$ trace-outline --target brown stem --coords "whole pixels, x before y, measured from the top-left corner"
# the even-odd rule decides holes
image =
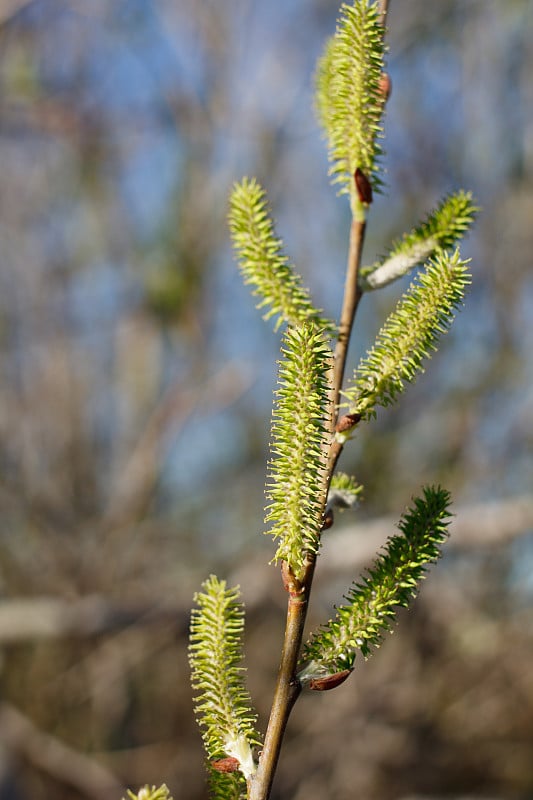
[[[289,593],[285,635],[277,681],[263,749],[257,771],[253,778],[249,791],[249,800],[265,800],[269,797],[280,753],[283,738],[290,713],[301,691],[301,686],[296,676],[297,665],[307,611],[309,594],[316,559],[313,554],[309,560],[305,576],[298,593]]]
[[[291,711],[301,691],[301,687],[296,676],[297,665],[317,557],[310,553],[305,575],[301,581],[287,581],[287,575],[284,576],[289,595],[285,635],[279,671],[263,749],[258,768],[249,788],[249,800],[268,800],[277,766],[284,734]],[[349,342],[355,314],[361,295],[357,281],[365,230],[365,221],[352,220],[345,290],[334,363],[331,400],[332,406],[332,425],[335,425],[336,410],[343,380]],[[324,498],[324,502],[335,465],[342,450],[342,444],[333,442],[328,454]]]
[[[344,376],[348,348],[355,315],[362,293],[358,286],[358,274],[366,225],[365,221],[353,219],[350,231],[350,239],[344,296],[339,327],[339,335],[335,351],[335,356],[332,393],[333,412],[332,417],[332,425],[335,426],[337,408]]]
[[[248,800],[268,800],[279,758],[283,737],[291,711],[301,691],[301,686],[296,675],[298,661],[316,561],[315,554],[309,554],[305,575],[301,581],[297,581],[285,569],[284,581],[289,594],[286,627],[280,666],[265,740],[257,771],[249,783]],[[357,281],[365,232],[366,222],[354,219],[351,226],[346,281],[333,369],[331,395],[331,415],[332,433],[336,424],[337,408],[344,374],[349,343],[356,310],[361,296]],[[329,485],[334,468],[342,449],[342,445],[334,441],[324,454],[327,465],[324,484],[323,501],[324,506]]]
[[[285,585],[289,592],[286,628],[280,666],[265,741],[258,768],[249,788],[249,800],[268,800],[277,766],[284,734],[291,711],[301,691],[296,672],[316,560],[316,556],[310,553],[305,575],[301,582],[293,581],[292,585]],[[332,424],[334,430],[337,407],[344,375],[349,342],[356,310],[361,296],[357,283],[366,223],[354,219],[351,226],[350,239],[345,289],[334,362],[331,394]],[[324,504],[333,471],[343,446],[334,441],[327,455],[327,466],[324,493]],[[287,584],[287,574],[284,578]]]
[[[292,575],[284,574],[284,580],[289,596],[285,634],[280,666],[264,746],[256,773],[249,783],[249,800],[268,800],[279,758],[283,737],[291,711],[301,691],[301,686],[296,675],[298,661],[316,561],[316,555],[310,553],[305,576],[299,585]],[[353,219],[351,226],[345,289],[332,371],[330,400],[331,416],[331,434],[335,432],[340,394],[343,383],[348,351],[355,315],[362,293],[357,284],[366,227],[366,221]],[[330,482],[344,445],[333,437],[332,443],[325,448],[324,455],[327,466],[325,474],[323,503],[324,507]],[[384,26],[388,9],[388,0],[379,0],[380,23]]]
[[[381,26],[385,26],[389,3],[389,0],[380,0],[379,7],[379,19]]]

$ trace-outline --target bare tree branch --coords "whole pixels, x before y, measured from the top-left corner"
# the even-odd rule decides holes
[[[201,409],[205,413],[221,409],[235,402],[250,386],[253,374],[241,364],[227,363],[215,374],[207,379],[203,386],[184,389],[182,383],[172,385],[163,396],[159,404],[150,416],[127,461],[122,467],[115,486],[112,491],[109,505],[104,518],[104,523],[110,527],[129,524],[141,515],[149,502],[157,477],[160,464],[160,454],[162,443],[170,427],[176,428],[184,425],[189,415],[195,410]]]
[[[187,632],[190,598],[176,596],[172,607],[155,597],[153,603],[123,604],[95,595],[72,600],[44,597],[4,600],[0,605],[0,643],[9,644],[38,639],[69,637],[88,637],[107,632],[119,631],[131,625],[153,626],[172,623],[178,634]],[[507,543],[525,534],[533,528],[533,499],[528,495],[491,503],[457,508],[450,529],[450,540],[445,547],[455,551],[466,551],[493,547]],[[322,575],[334,574],[355,575],[373,560],[376,552],[396,529],[397,520],[392,517],[382,517],[333,530],[323,537],[324,545],[320,557]],[[260,554],[255,560],[247,559],[245,565],[236,569],[229,580],[240,585],[246,598],[247,609],[251,612],[267,601],[272,591],[271,572],[264,567],[264,557]]]
[[[495,502],[456,508],[454,512],[456,514],[450,527],[450,539],[446,547],[451,549],[464,551],[501,545],[522,535],[533,528],[533,499],[527,495]],[[396,529],[396,519],[389,517],[353,524],[330,534],[336,538],[331,549],[327,545],[328,537],[324,537],[325,546],[322,556],[321,567],[322,571],[352,571],[365,565],[373,559],[376,552]]]
[[[84,638],[107,632],[117,631],[133,625],[155,625],[172,623],[185,631],[188,623],[188,614],[186,608],[190,598],[183,598],[183,604],[173,608],[144,604],[138,606],[117,604],[100,596],[88,596],[73,601],[60,598],[39,597],[35,598],[22,598],[3,602],[0,606],[0,643],[11,644],[31,640],[67,637]]]
[[[21,10],[32,2],[32,0],[0,0],[0,26],[6,23]]]
[[[118,800],[124,793],[124,788],[116,778],[104,767],[91,758],[76,751],[51,735],[41,730],[26,716],[9,704],[3,702],[0,706],[0,740],[4,745],[20,754],[36,767],[46,772],[57,780],[74,788],[85,796],[99,800]]]

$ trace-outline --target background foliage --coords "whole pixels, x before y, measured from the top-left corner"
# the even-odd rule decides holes
[[[184,634],[193,590],[210,570],[241,582],[249,613],[247,652],[252,694],[264,716],[275,670],[283,613],[277,571],[264,567],[269,544],[261,535],[265,465],[278,344],[256,314],[233,264],[225,221],[227,194],[236,176],[256,173],[268,191],[280,232],[326,315],[337,316],[349,213],[329,186],[326,154],[312,110],[312,75],[317,55],[335,23],[336,3],[309,2],[97,0],[83,5],[66,0],[6,0],[0,4],[0,464],[1,673],[0,740],[0,797],[121,797],[120,784],[167,783],[175,796],[191,800],[204,794],[201,746],[193,722]],[[317,620],[323,618],[340,587],[364,565],[366,543],[389,513],[397,519],[415,485],[440,482],[452,491],[458,516],[447,556],[386,648],[344,686],[324,697],[303,698],[295,712],[277,783],[278,796],[351,798],[354,780],[368,799],[468,793],[526,797],[533,790],[533,713],[531,605],[532,528],[533,306],[530,221],[533,213],[533,11],[527,0],[391,4],[389,45],[393,92],[387,107],[386,192],[373,203],[364,263],[377,261],[386,243],[414,225],[445,193],[469,186],[483,210],[462,254],[473,258],[474,280],[466,305],[425,377],[360,437],[341,466],[365,484],[365,503],[344,525],[370,521],[324,547],[325,570],[315,596]],[[354,367],[397,294],[397,287],[365,298],[351,358]],[[312,762],[312,772],[301,775],[297,765]]]

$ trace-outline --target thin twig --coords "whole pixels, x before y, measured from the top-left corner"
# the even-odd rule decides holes
[[[73,749],[59,739],[40,729],[27,717],[14,707],[4,702],[0,706],[0,742],[23,755],[30,763],[47,773],[62,784],[74,788],[76,792],[94,800],[117,799],[123,795],[124,789],[118,779],[101,764],[92,758]]]
[[[154,600],[152,604],[145,602],[136,604],[124,602],[118,602],[104,596],[92,595],[73,599],[46,597],[23,597],[4,600],[0,606],[0,644],[9,645],[30,641],[67,638],[87,638],[140,626],[171,625],[173,630],[179,630],[187,624],[187,615],[179,602],[167,606]]]
[[[175,430],[184,426],[189,415],[193,412],[212,410],[215,397],[217,411],[233,403],[250,387],[253,377],[252,371],[243,364],[228,362],[200,387],[184,388],[182,382],[172,385],[164,394],[159,404],[151,415],[126,462],[120,465],[116,484],[111,490],[109,504],[104,517],[105,526],[109,528],[118,527],[122,529],[139,519],[150,501],[158,474],[161,448],[171,426]]]
[[[287,586],[289,593],[286,628],[281,660],[265,741],[257,772],[249,786],[249,800],[268,800],[277,766],[284,734],[291,711],[301,691],[301,686],[296,675],[298,661],[314,574],[316,555],[310,553],[304,578]],[[366,221],[353,219],[351,224],[347,267],[343,300],[339,326],[339,334],[335,350],[330,392],[331,432],[335,430],[340,393],[343,382],[349,345],[355,316],[362,293],[358,285],[358,278],[366,227]],[[327,446],[324,452],[326,466],[322,499],[324,508],[331,479],[337,461],[342,451],[342,445],[333,440],[332,444]],[[382,2],[381,11],[384,20],[387,4]]]
[[[269,797],[278,761],[285,729],[294,704],[301,691],[301,686],[296,677],[296,671],[308,604],[308,593],[305,589],[298,596],[289,595],[285,635],[280,666],[268,725],[263,749],[258,768],[250,787],[249,800],[265,800]],[[311,574],[314,569],[314,559]]]
[[[301,691],[296,673],[316,561],[316,554],[309,554],[305,575],[301,581],[295,581],[288,587],[289,595],[286,626],[281,661],[264,745],[257,772],[252,781],[249,790],[249,800],[268,800],[278,761],[285,729],[294,704]],[[361,296],[357,281],[365,230],[365,222],[353,220],[350,232],[350,242],[344,296],[339,328],[339,336],[335,353],[331,399],[332,409],[332,424],[334,427],[337,407],[344,374],[349,342],[356,310]],[[325,476],[324,505],[333,470],[331,459]],[[340,453],[340,449],[334,458],[333,467]]]
[[[308,553],[304,577],[298,582],[289,571],[285,563],[282,568],[282,574],[289,595],[285,633],[280,665],[269,721],[266,732],[264,745],[257,772],[250,788],[249,800],[268,800],[277,766],[285,731],[290,714],[302,688],[296,674],[316,562],[316,554]]]
[[[379,7],[379,21],[381,26],[385,26],[389,3],[389,0],[380,0]]]
[[[344,377],[348,348],[356,310],[362,295],[357,280],[366,226],[366,222],[353,219],[350,231],[350,239],[344,296],[339,328],[339,335],[335,351],[335,357],[332,394],[332,401],[334,409],[332,422],[334,426],[336,415],[335,411],[339,402],[340,392]]]

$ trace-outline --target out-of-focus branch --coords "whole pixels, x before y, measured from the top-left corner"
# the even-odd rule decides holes
[[[5,601],[0,604],[0,641],[3,645],[32,640],[67,637],[82,638],[120,630],[133,625],[142,626],[173,623],[181,630],[187,629],[188,617],[186,605],[190,598],[183,598],[183,605],[171,608],[145,604],[135,607],[131,605],[120,605],[99,596],[88,596],[73,601],[56,598],[42,597]]]
[[[124,788],[116,778],[104,767],[89,757],[74,750],[58,739],[41,730],[26,716],[9,704],[3,702],[0,706],[0,740],[5,746],[21,755],[37,768],[46,772],[56,780],[73,788],[87,797],[97,800],[118,800],[124,793]]]
[[[465,551],[501,545],[522,535],[533,528],[533,498],[527,495],[500,501],[452,509],[456,515],[449,529],[451,535],[445,549],[461,550]],[[321,558],[321,572],[341,572],[352,571],[368,564],[388,537],[395,532],[396,520],[391,517],[356,523],[342,529],[337,532],[333,529],[330,535],[335,537],[334,546],[327,548],[327,536],[323,540],[325,545]]]
[[[0,0],[0,25],[6,24],[11,18],[26,6],[30,5],[31,0]]]
[[[122,467],[105,516],[105,524],[111,527],[130,523],[139,517],[147,506],[158,475],[162,442],[171,427],[175,429],[184,425],[189,415],[195,410],[212,411],[221,409],[233,403],[249,388],[252,378],[251,372],[240,365],[230,363],[225,365],[202,386],[185,389],[182,383],[170,387],[150,417],[126,463]]]
[[[122,605],[99,596],[84,597],[74,601],[45,597],[4,601],[0,605],[0,643],[7,644],[39,639],[69,637],[88,637],[103,633],[119,631],[131,625],[152,626],[169,623],[175,626],[177,636],[186,633],[188,626],[190,597],[177,597],[173,606],[160,604],[155,599],[153,604]],[[528,495],[477,506],[473,505],[456,509],[446,550],[465,551],[497,546],[512,541],[533,529],[533,499]],[[350,525],[339,530],[333,529],[323,537],[324,545],[320,555],[321,575],[327,579],[328,574],[355,576],[362,569],[373,561],[376,552],[396,529],[396,520],[390,516]],[[264,567],[264,558],[261,554],[256,560],[248,559],[243,567],[238,567],[229,578],[233,585],[239,583],[246,598],[247,611],[251,612],[269,600],[272,592],[271,572]],[[327,547],[330,538],[333,546]]]
[[[449,528],[450,536],[444,551],[472,551],[502,545],[520,537],[533,529],[533,499],[528,495],[485,504],[460,507],[452,509],[455,515]],[[329,576],[354,578],[374,561],[375,555],[390,536],[396,532],[397,518],[385,517],[349,524],[349,511],[344,519],[339,528],[334,527],[322,536],[323,546],[319,556],[321,580],[327,580]],[[267,601],[272,590],[268,572],[264,568],[264,559],[259,557],[257,561],[236,569],[230,578],[232,584],[239,584],[246,600],[246,606],[249,611]]]

